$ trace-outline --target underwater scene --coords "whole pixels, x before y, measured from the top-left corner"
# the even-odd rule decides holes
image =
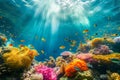
[[[120,80],[120,0],[0,0],[0,80]]]

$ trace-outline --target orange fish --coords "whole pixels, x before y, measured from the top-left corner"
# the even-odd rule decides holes
[[[61,49],[65,49],[65,46],[62,45],[58,48]]]
[[[82,33],[86,33],[90,31],[87,29],[82,31],[84,32]]]
[[[13,46],[13,44],[9,44],[9,46]]]
[[[25,46],[22,44],[19,45],[20,48]]]

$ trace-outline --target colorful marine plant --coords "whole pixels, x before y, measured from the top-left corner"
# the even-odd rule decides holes
[[[78,59],[74,59],[73,61],[68,64],[65,68],[65,75],[69,77],[75,76],[73,75],[78,71],[76,70],[84,71],[88,70],[87,63],[85,61]]]
[[[27,47],[15,48],[17,47],[11,47],[10,50],[10,52],[7,52],[3,54],[3,57],[5,64],[14,69],[27,68],[31,65],[32,61],[34,58],[34,57],[38,55],[37,51],[36,50],[32,50]]]
[[[37,64],[39,65],[35,66],[35,72],[39,74],[42,74],[43,76],[43,80],[57,80],[57,76],[53,68],[50,68],[42,64]]]

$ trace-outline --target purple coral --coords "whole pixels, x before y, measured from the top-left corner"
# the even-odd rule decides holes
[[[35,69],[36,73],[42,74],[43,76],[43,80],[57,80],[57,76],[54,70],[54,69],[48,67],[44,65],[40,65],[42,64],[35,66]]]
[[[93,54],[103,54],[101,55],[112,53],[114,51],[110,50],[110,48],[109,47],[105,45],[101,45],[100,47],[96,48],[93,50]]]

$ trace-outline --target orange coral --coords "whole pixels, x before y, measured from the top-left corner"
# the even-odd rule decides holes
[[[85,71],[88,70],[87,63],[85,61],[78,59],[74,59],[73,61],[68,64],[65,68],[65,75],[69,77],[74,76],[72,75],[78,71],[75,69],[76,67],[80,69],[81,71]]]

